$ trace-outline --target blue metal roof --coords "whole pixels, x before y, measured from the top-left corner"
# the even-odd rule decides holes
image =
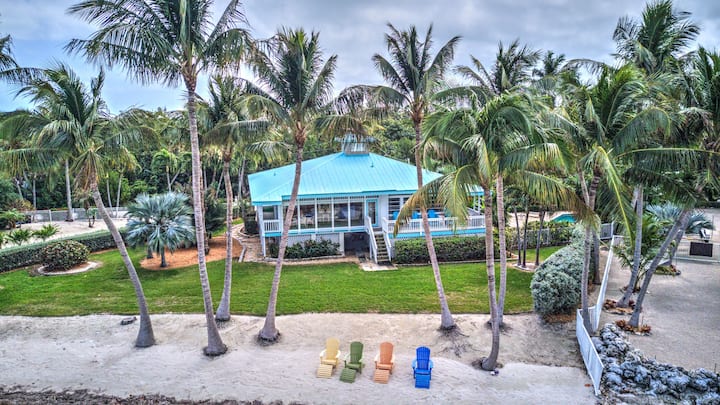
[[[299,193],[299,197],[325,197],[347,195],[412,193],[417,190],[416,167],[413,165],[372,153],[364,154],[346,154],[341,152],[303,162]],[[288,199],[291,193],[295,169],[295,163],[249,175],[249,186],[253,205],[272,205]],[[439,173],[423,170],[423,179],[425,183],[440,177]]]

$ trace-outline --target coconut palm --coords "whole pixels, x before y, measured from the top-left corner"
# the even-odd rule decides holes
[[[187,242],[194,242],[194,230],[190,216],[191,211],[187,203],[188,197],[181,193],[170,192],[164,194],[151,196],[144,194],[139,195],[134,203],[128,206],[127,238],[129,243],[134,246],[147,243],[148,248],[161,256],[161,267],[167,267],[165,252],[166,248],[173,252],[180,246]]]
[[[423,139],[422,127],[425,117],[431,110],[431,106],[437,91],[443,88],[444,76],[450,66],[460,37],[456,36],[452,38],[441,47],[433,57],[431,52],[432,42],[432,24],[428,29],[423,40],[418,35],[417,29],[412,25],[407,31],[399,31],[391,24],[387,24],[390,32],[384,36],[390,59],[376,53],[372,58],[375,66],[388,85],[371,86],[367,85],[353,86],[342,92],[341,97],[353,103],[365,102],[367,106],[382,111],[386,109],[401,109],[411,119],[415,135],[415,160],[418,188],[423,186],[421,147]],[[428,220],[427,207],[424,202],[418,206],[421,215],[423,231],[431,262],[441,310],[441,330],[449,331],[456,328],[445,294]]]
[[[47,118],[51,118],[39,131],[36,138],[37,154],[43,156],[51,155],[59,150],[68,151],[68,156],[73,156],[71,170],[75,175],[77,188],[90,191],[96,206],[113,238],[122,258],[134,287],[140,312],[140,328],[135,344],[138,347],[152,346],[155,342],[144,293],[136,271],[127,251],[121,235],[105,209],[98,186],[99,178],[104,175],[108,156],[130,162],[134,160],[124,145],[137,138],[138,134],[132,127],[135,121],[131,113],[120,117],[111,117],[101,96],[104,79],[103,71],[93,79],[89,89],[84,85],[71,69],[60,63],[55,68],[44,70],[44,78],[34,80],[20,90],[20,94],[28,94]]]
[[[223,164],[222,178],[223,176],[226,198],[226,255],[224,285],[221,300],[215,315],[217,321],[228,321],[230,317],[230,297],[232,278],[233,241],[232,237],[233,201],[233,192],[230,174],[230,165],[236,149],[246,149],[257,140],[258,136],[267,131],[268,120],[251,120],[242,99],[243,94],[243,83],[228,77],[214,76],[209,84],[210,98],[201,115],[203,119],[203,126],[207,129],[204,141],[221,149]]]
[[[459,66],[456,70],[473,83],[471,89],[480,95],[480,100],[487,102],[510,92],[523,92],[522,86],[528,84],[532,73],[532,69],[540,57],[540,52],[520,45],[518,40],[514,40],[506,49],[500,41],[494,63],[489,72],[477,58],[471,56],[475,69],[467,66]],[[504,176],[502,170],[495,170],[495,185],[498,223],[500,267],[500,287],[498,303],[498,322],[502,327],[506,290],[507,266],[506,227],[504,197]],[[487,144],[494,149],[493,153],[501,160],[505,144],[500,138]],[[522,128],[522,130],[530,131],[530,124]]]
[[[279,334],[275,324],[277,297],[285,252],[287,247],[288,235],[296,205],[301,174],[304,148],[308,137],[322,131],[332,132],[345,130],[349,127],[342,117],[327,114],[332,95],[332,81],[336,65],[337,55],[332,55],[326,61],[319,46],[319,33],[313,32],[309,34],[301,29],[294,30],[283,28],[276,35],[260,44],[250,56],[250,61],[259,85],[246,82],[248,94],[246,100],[251,112],[264,115],[275,125],[277,133],[290,137],[295,157],[295,172],[288,207],[285,213],[282,232],[278,248],[278,257],[275,268],[264,325],[258,336],[259,341],[270,343],[277,341]]]
[[[67,12],[102,27],[87,40],[73,39],[67,46],[68,51],[84,53],[89,60],[113,65],[118,64],[127,70],[131,76],[143,83],[160,81],[173,86],[182,81],[186,91],[191,150],[192,172],[192,196],[198,254],[198,262],[208,334],[208,344],[203,353],[209,356],[221,355],[227,351],[215,322],[205,256],[205,231],[202,206],[203,192],[196,110],[196,92],[198,77],[201,73],[229,66],[237,66],[248,42],[247,31],[240,27],[246,23],[238,0],[231,0],[213,27],[210,0],[88,0],[71,6]]]

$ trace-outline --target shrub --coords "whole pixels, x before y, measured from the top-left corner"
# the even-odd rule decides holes
[[[90,251],[86,246],[78,242],[70,240],[66,240],[51,243],[41,251],[41,261],[46,271],[60,271],[67,270],[81,263],[86,262]]]
[[[6,237],[7,241],[11,242],[18,246],[22,245],[22,244],[27,242],[33,237],[33,232],[28,229],[16,229],[16,230],[9,232]]]
[[[312,239],[286,247],[285,259],[300,259],[318,257],[331,256],[339,254],[339,245],[329,240],[322,240],[316,241]],[[278,257],[278,244],[271,244],[269,248],[270,257]]]
[[[580,298],[583,257],[582,243],[576,242],[556,252],[541,264],[534,274],[530,287],[533,297],[535,311],[542,316],[571,313],[576,308]]]
[[[440,262],[456,261],[485,260],[485,244],[484,237],[469,236],[467,237],[455,237],[439,238],[433,239],[437,256]],[[429,263],[429,257],[426,244],[424,239],[416,238],[418,239],[412,239],[396,240],[394,250],[394,261],[399,264],[424,263]],[[496,254],[499,244],[495,243]]]
[[[47,224],[39,229],[33,231],[33,236],[42,240],[45,241],[58,233],[60,229],[58,226],[51,224]]]
[[[244,225],[245,233],[246,233],[250,235],[255,235],[259,234],[258,222],[256,221],[254,217],[249,217],[244,220]]]
[[[40,263],[40,253],[43,248],[49,244],[49,242],[40,242],[18,247],[11,247],[0,250],[0,272],[3,272],[26,266]],[[113,248],[117,248],[111,234],[107,231],[99,231],[66,238],[65,240],[74,240],[83,244],[92,252]],[[123,228],[120,232],[124,237],[125,231]]]

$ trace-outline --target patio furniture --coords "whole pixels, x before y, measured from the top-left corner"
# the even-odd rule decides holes
[[[430,359],[430,349],[426,347],[422,346],[416,349],[416,359],[412,363],[413,373],[415,381],[415,388],[430,388],[430,383],[433,363]]]
[[[427,211],[429,219],[430,218],[438,218],[438,214],[437,213],[434,209],[431,209]]]
[[[339,350],[339,340],[336,338],[329,338],[326,342],[326,348],[320,354],[320,364],[316,375],[321,378],[330,378],[335,367],[338,365],[341,352]]]
[[[357,373],[361,372],[363,365],[362,358],[363,346],[362,342],[351,342],[350,349],[350,353],[347,354],[344,360],[345,367],[341,373],[340,380],[344,382],[353,383],[355,380]]]
[[[394,346],[389,342],[384,342],[380,344],[380,351],[375,358],[375,371],[373,379],[375,382],[382,383],[388,383],[389,375],[393,372],[395,358],[393,351]]]

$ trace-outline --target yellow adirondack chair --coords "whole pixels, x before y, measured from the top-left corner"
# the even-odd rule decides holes
[[[339,340],[336,338],[329,338],[326,342],[326,348],[320,354],[320,364],[317,372],[317,376],[323,378],[330,378],[334,369],[339,363],[341,353],[339,349]]]

